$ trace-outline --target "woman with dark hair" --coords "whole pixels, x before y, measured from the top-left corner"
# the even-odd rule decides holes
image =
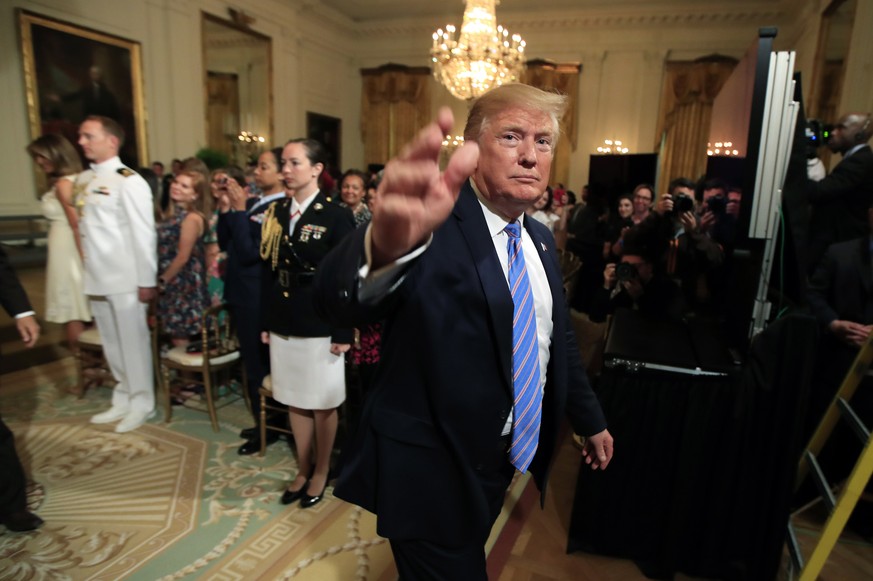
[[[616,209],[617,209],[616,215],[611,215],[608,221],[606,236],[606,241],[604,245],[604,258],[607,262],[616,260],[621,256],[624,237],[626,232],[635,225],[632,218],[634,210],[634,203],[632,195],[625,195],[619,196]]]
[[[349,169],[342,175],[340,192],[343,204],[353,212],[357,227],[368,224],[372,217],[371,211],[365,202],[367,175],[360,170],[354,169]]]
[[[262,341],[269,343],[273,397],[289,407],[289,417],[297,453],[298,473],[281,498],[282,504],[289,504],[299,499],[301,508],[311,507],[322,500],[327,485],[332,451],[338,424],[337,408],[345,400],[345,375],[344,354],[350,347],[353,335],[352,329],[335,329],[318,317],[314,309],[312,284],[319,265],[330,250],[355,228],[355,220],[350,210],[341,206],[319,190],[318,179],[324,169],[325,159],[324,148],[319,142],[309,139],[294,139],[285,144],[282,155],[282,171],[287,197],[272,204],[265,213],[262,229],[260,253],[266,269],[262,277],[263,301]]]
[[[531,217],[546,225],[554,234],[556,223],[561,219],[561,214],[557,212],[553,209],[554,198],[550,187],[547,187],[540,198],[529,208],[528,213]]]
[[[347,430],[349,437],[354,434],[363,405],[363,401],[371,386],[380,357],[381,335],[381,323],[375,322],[357,329],[354,343],[347,356],[349,367],[347,394],[348,399],[345,407]],[[359,170],[349,169],[343,175],[341,182],[341,193],[343,204],[353,211],[357,228],[365,228],[372,218],[371,208],[368,204],[376,204],[376,188],[368,193],[366,186],[368,175]],[[365,193],[369,198],[368,203],[364,202]]]
[[[50,223],[47,240],[48,252],[46,271],[46,299],[45,321],[63,324],[70,349],[75,351],[78,338],[84,328],[85,323],[92,320],[89,305],[83,290],[83,272],[81,243],[78,232],[78,213],[75,207],[73,186],[76,176],[82,169],[78,154],[72,144],[59,134],[47,134],[40,137],[27,146],[27,151],[48,178],[51,189],[41,196],[42,211]]]
[[[261,341],[261,288],[262,266],[259,250],[261,226],[265,211],[270,204],[285,196],[281,167],[282,148],[273,148],[260,153],[254,172],[256,187],[264,194],[259,198],[251,198],[235,179],[228,180],[226,194],[221,197],[221,206],[217,228],[217,236],[220,248],[226,256],[224,278],[224,300],[229,306],[234,319],[242,357],[247,376],[249,393],[255,425],[242,430],[239,436],[246,440],[238,449],[239,455],[249,455],[259,451],[261,447],[259,426],[260,412],[259,388],[269,371],[269,350]],[[274,443],[278,438],[276,431],[267,431],[266,445]],[[287,420],[268,417],[268,424],[287,425]]]

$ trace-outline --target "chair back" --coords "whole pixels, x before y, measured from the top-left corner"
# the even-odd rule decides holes
[[[555,249],[558,255],[560,268],[561,268],[563,284],[565,292],[565,297],[569,300],[572,296],[574,289],[582,263],[581,259],[575,254],[567,250],[561,249]]]
[[[217,359],[237,351],[239,347],[234,320],[226,304],[212,305],[202,312],[201,337],[198,351],[204,354],[204,366],[208,369],[209,364]]]

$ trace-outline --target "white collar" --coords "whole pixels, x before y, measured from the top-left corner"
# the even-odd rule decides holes
[[[121,167],[125,167],[118,156],[114,156],[104,161],[99,163],[91,163],[90,166],[95,172],[99,172],[109,170],[114,170]]]
[[[296,211],[299,211],[301,215],[306,212],[306,211],[313,201],[318,194],[320,190],[316,189],[314,193],[304,200],[303,203],[298,203],[296,198],[292,197],[291,212],[292,216]]]
[[[492,238],[501,234],[509,223],[505,218],[498,214],[491,208],[490,204],[483,196],[476,186],[474,181],[470,178],[469,182],[475,193],[482,209],[490,233]],[[518,219],[519,224],[523,229],[525,215],[523,212]]]

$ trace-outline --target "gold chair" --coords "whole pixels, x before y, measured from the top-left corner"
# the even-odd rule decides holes
[[[75,354],[77,366],[77,385],[73,393],[79,398],[83,398],[87,386],[92,382],[102,385],[108,382],[113,386],[115,381],[105,359],[101,337],[98,328],[94,326],[83,331],[78,337]]]
[[[220,385],[219,376],[225,380],[231,395],[240,396],[235,398],[229,397],[220,407],[233,403],[242,397],[250,411],[252,405],[248,397],[247,380],[239,349],[232,317],[227,305],[218,305],[207,308],[202,315],[201,351],[189,352],[187,347],[173,347],[160,357],[161,379],[160,390],[164,399],[165,411],[165,421],[170,422],[172,415],[172,407],[171,396],[173,383],[198,384],[203,386],[206,405],[206,411],[189,404],[185,407],[208,412],[214,432],[220,431],[217,418],[216,391]],[[240,394],[235,392],[231,379],[232,371],[238,367],[241,379]],[[176,371],[175,377],[171,377],[171,369]]]
[[[272,399],[272,388],[271,375],[266,375],[259,390],[260,404],[260,416],[259,420],[260,436],[260,449],[259,456],[264,457],[266,446],[266,431],[270,430],[291,435],[292,433],[291,429],[268,424],[267,419],[267,410],[276,412],[287,413],[287,408],[269,404]]]
[[[561,249],[556,249],[557,254],[558,254],[566,300],[570,300],[576,284],[578,277],[579,270],[581,269],[582,263],[581,259],[575,254],[569,251]]]

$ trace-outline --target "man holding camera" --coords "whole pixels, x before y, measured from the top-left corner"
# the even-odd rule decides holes
[[[719,221],[720,216],[707,207],[711,202],[718,211],[718,194],[723,191],[718,184],[704,191],[704,198],[707,208],[699,215],[695,213],[694,183],[686,178],[677,178],[670,182],[667,193],[662,195],[655,209],[655,218],[660,234],[670,240],[669,246],[664,259],[665,272],[679,283],[682,288],[686,302],[692,309],[699,312],[705,310],[712,301],[711,293],[704,277],[724,264],[725,255],[723,247],[709,234],[709,230]]]
[[[647,317],[664,320],[680,320],[684,311],[684,302],[680,287],[663,271],[661,259],[668,240],[659,229],[655,220],[650,219],[628,231],[624,238],[623,253],[620,262],[607,264],[603,273],[604,283],[592,298],[588,317],[593,322],[602,322],[618,308],[627,308],[639,311]]]
[[[867,209],[873,199],[873,152],[867,143],[871,136],[871,117],[869,113],[851,113],[843,116],[835,126],[828,140],[828,146],[833,152],[842,154],[842,161],[821,181],[809,181],[806,192],[811,208],[809,259],[809,272],[812,273],[830,244],[865,236],[868,232]]]

